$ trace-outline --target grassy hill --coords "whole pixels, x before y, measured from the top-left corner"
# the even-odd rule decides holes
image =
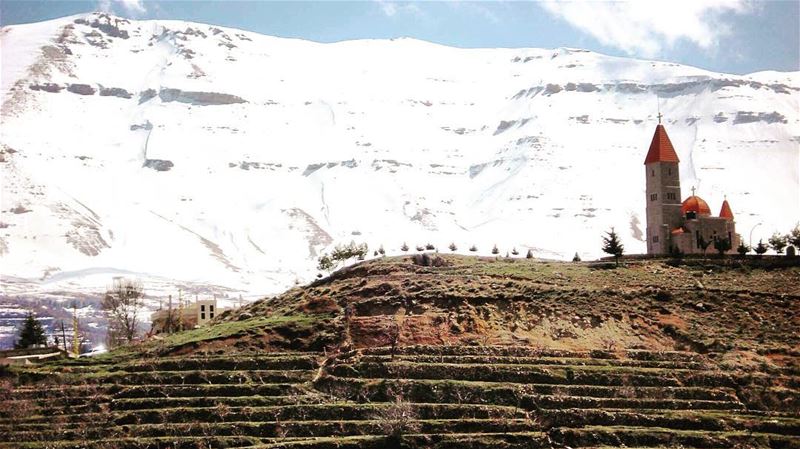
[[[680,265],[666,260],[637,260],[616,269],[605,263],[571,263],[433,255],[426,258],[387,258],[353,265],[317,282],[221,315],[214,326],[181,333],[95,358],[13,369],[5,373],[0,412],[0,447],[184,447],[367,448],[399,447],[473,448],[628,447],[755,447],[800,448],[800,267],[761,261],[687,260]]]

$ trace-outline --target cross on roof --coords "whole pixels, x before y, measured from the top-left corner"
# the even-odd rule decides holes
[[[658,123],[661,124],[661,120],[663,116],[660,112],[659,112],[657,116],[658,120]]]
[[[695,192],[696,188],[694,187],[691,188],[692,192],[692,196],[695,196]]]

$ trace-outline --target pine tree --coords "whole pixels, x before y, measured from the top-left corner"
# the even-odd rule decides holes
[[[745,242],[740,242],[740,244],[737,248],[737,252],[738,252],[740,256],[744,256],[752,249],[747,245],[743,243]]]
[[[788,243],[795,247],[795,248],[800,249],[800,224],[797,224],[787,235],[787,239]]]
[[[531,249],[530,248],[527,252],[526,257],[527,259],[531,259],[533,258],[533,254]]]
[[[15,348],[20,349],[25,349],[35,345],[46,345],[47,343],[45,332],[40,322],[36,320],[32,312],[28,312],[21,329],[19,333],[19,339],[15,344]]]
[[[478,251],[477,250],[477,247],[474,245],[472,245],[469,249],[469,251],[474,252]]]
[[[783,254],[784,250],[788,244],[789,236],[785,235],[781,235],[776,231],[768,240],[770,247],[775,250],[777,254]]]
[[[514,247],[511,252],[511,254],[515,256],[519,254],[518,250]]]
[[[330,256],[324,254],[319,257],[318,262],[318,269],[322,271],[330,271],[334,267],[334,263]]]
[[[491,252],[496,255],[499,254],[499,250],[497,246],[498,245],[494,245],[494,246]]]
[[[576,252],[572,260],[574,262],[580,262],[581,260],[581,259],[578,253]]]
[[[725,255],[723,254],[731,249],[731,243],[729,239],[725,238],[726,239],[716,239],[713,244],[715,248],[718,252],[720,256]]]
[[[613,227],[607,232],[605,237],[603,237],[603,245],[602,250],[605,252],[614,256],[615,262],[618,267],[619,263],[619,259],[624,252],[624,246],[620,241]]]
[[[449,245],[449,249],[453,252],[455,252],[457,249],[457,247],[455,243],[453,242]]]
[[[768,246],[760,239],[758,244],[754,249],[754,250],[759,257],[766,253],[768,250]]]
[[[401,247],[401,251],[406,252],[409,250],[409,246],[404,242]]]
[[[379,253],[377,254],[383,255],[381,256],[385,255],[385,250],[383,246],[384,245],[380,245],[380,246],[377,252]]]

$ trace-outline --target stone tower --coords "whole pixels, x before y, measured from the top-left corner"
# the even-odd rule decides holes
[[[644,163],[646,171],[647,254],[669,254],[671,247],[671,231],[682,226],[680,181],[679,176],[679,159],[661,121],[661,115]]]

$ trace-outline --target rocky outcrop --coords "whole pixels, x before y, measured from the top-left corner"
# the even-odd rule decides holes
[[[201,106],[214,105],[224,105],[246,103],[246,100],[234,95],[223,93],[191,91],[184,91],[179,89],[169,88],[162,88],[158,94],[160,99],[164,102],[172,102],[172,101]],[[140,103],[144,102],[140,98]]]
[[[150,168],[157,171],[168,171],[174,166],[173,162],[168,160],[154,159],[146,159],[142,167]]]
[[[102,13],[90,16],[86,18],[79,18],[74,20],[74,23],[79,24],[86,25],[99,30],[111,37],[126,39],[130,37],[128,32],[120,27],[121,24],[130,24],[128,20],[110,16]]]
[[[53,83],[45,83],[41,84],[32,84],[28,87],[32,90],[37,91],[43,91],[53,93],[57,93],[61,91],[63,87],[57,84]]]
[[[67,91],[77,94],[84,95],[95,95],[96,89],[91,86],[87,84],[69,84],[67,87]]]
[[[107,88],[100,86],[99,93],[100,96],[113,96],[128,99],[132,98],[132,94],[124,89],[115,87]]]

